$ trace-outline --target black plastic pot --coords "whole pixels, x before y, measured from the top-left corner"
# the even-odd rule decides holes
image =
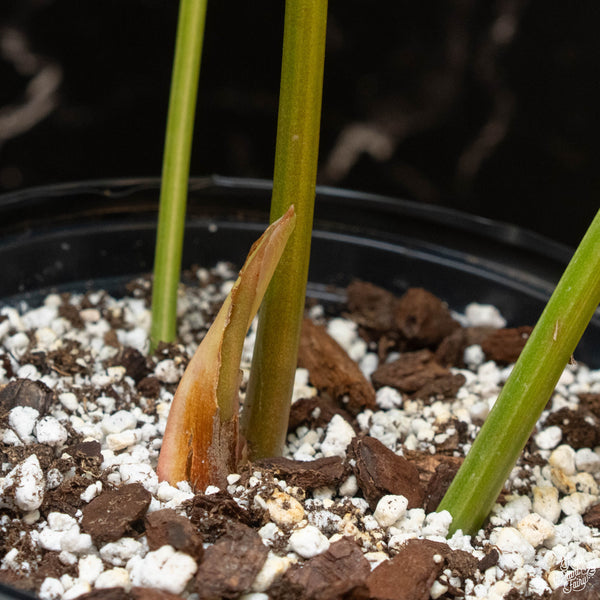
[[[342,287],[355,278],[371,281],[400,294],[410,286],[423,286],[447,301],[453,309],[461,310],[470,301],[495,304],[512,325],[534,324],[571,254],[571,250],[521,229],[444,209],[389,198],[320,187],[317,194],[309,295],[333,302],[343,300]],[[0,306],[25,301],[36,305],[49,290],[80,290],[104,287],[117,294],[133,276],[149,272],[152,266],[159,180],[133,179],[59,185],[22,191],[0,197]],[[240,265],[252,243],[266,225],[271,183],[266,181],[214,177],[191,180],[184,264],[212,265],[219,260],[228,260]],[[600,317],[597,313],[578,349],[577,357],[591,366],[600,367]],[[28,599],[32,596],[0,585],[0,600]]]
[[[534,324],[573,251],[522,229],[442,208],[378,196],[330,188],[319,188],[317,192],[309,295],[336,302],[344,298],[340,289],[354,278],[367,280],[400,294],[410,286],[423,286],[445,300],[458,311],[471,301],[496,304],[511,325]],[[106,287],[117,294],[132,277],[152,270],[159,181],[155,179],[131,179],[86,182],[35,188],[0,197],[0,305],[23,300],[36,304],[47,291]],[[211,265],[222,259],[240,265],[250,246],[266,225],[271,185],[269,181],[212,177],[191,179],[183,267],[193,264]],[[600,366],[600,316],[597,312],[575,356],[591,366]]]

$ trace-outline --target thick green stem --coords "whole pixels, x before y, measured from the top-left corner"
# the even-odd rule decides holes
[[[259,328],[242,420],[242,431],[248,441],[250,457],[255,458],[280,454],[284,444],[295,371],[307,280],[315,194],[325,47],[327,8],[327,0],[286,0],[282,70],[271,217],[271,222],[280,217],[292,203],[296,210],[296,226],[265,297],[259,316]]]
[[[491,510],[503,486],[535,426],[576,346],[600,301],[600,215],[599,211],[565,271],[510,375],[464,462],[437,510],[448,510],[453,518],[450,534],[458,530],[472,534],[478,530]]]
[[[176,335],[177,289],[180,276],[191,149],[206,11],[206,0],[180,0],[174,63],[171,86],[163,162],[162,180],[155,256],[152,304],[151,347],[155,348],[159,341],[172,342]]]

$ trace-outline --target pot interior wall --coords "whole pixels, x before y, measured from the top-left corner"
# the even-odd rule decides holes
[[[511,325],[534,324],[570,256],[569,249],[512,226],[508,226],[446,210],[382,197],[324,188],[319,190],[315,216],[309,294],[334,303],[343,299],[343,286],[358,277],[400,293],[413,286],[424,287],[447,301],[452,308],[460,311],[471,301],[496,304]],[[159,184],[158,180],[124,180],[38,188],[0,198],[0,302],[6,304],[25,300],[36,305],[49,290],[69,291],[105,287],[118,294],[132,277],[152,271],[155,223]],[[249,248],[265,226],[270,195],[270,182],[215,177],[191,180],[183,266],[209,265],[223,259],[240,266]],[[597,314],[579,347],[575,357],[593,366],[600,366],[600,318]]]

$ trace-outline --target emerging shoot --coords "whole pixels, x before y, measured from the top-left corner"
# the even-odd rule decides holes
[[[237,463],[243,454],[243,446],[238,437],[238,422],[240,373],[239,369],[244,338],[260,304],[295,224],[294,208],[290,207],[284,216],[270,226],[252,247],[235,283],[212,325],[191,360],[179,384],[171,406],[157,469],[159,479],[174,485],[181,481],[189,481],[196,490],[204,490],[208,484],[224,485],[226,476],[236,470]]]

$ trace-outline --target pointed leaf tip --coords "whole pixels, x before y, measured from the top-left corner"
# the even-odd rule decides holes
[[[253,245],[235,283],[211,326],[188,365],[172,401],[157,468],[159,479],[174,485],[183,480],[189,481],[195,489],[203,490],[208,484],[223,485],[227,475],[235,469],[239,451],[238,428],[238,406],[239,368],[244,340],[295,225],[295,208],[291,205],[284,215],[268,227],[264,233]]]

